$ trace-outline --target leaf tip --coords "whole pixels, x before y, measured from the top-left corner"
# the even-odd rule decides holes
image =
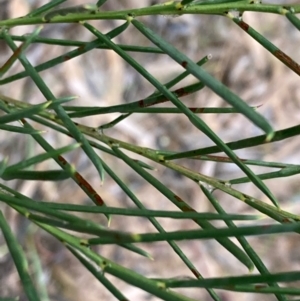
[[[253,264],[248,268],[249,272],[249,273],[253,273],[254,269],[254,265]]]
[[[108,229],[110,227],[112,218],[111,215],[106,215],[108,220],[107,225]]]
[[[268,133],[265,140],[267,142],[269,142],[274,138],[275,134],[275,133],[272,129],[272,131]]]

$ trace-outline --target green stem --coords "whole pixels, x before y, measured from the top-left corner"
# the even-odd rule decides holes
[[[243,2],[233,2],[218,4],[208,4],[204,5],[198,4],[187,6],[182,6],[180,2],[176,1],[177,2],[170,2],[137,9],[114,11],[99,11],[95,12],[71,13],[63,16],[61,15],[54,16],[48,20],[40,16],[11,19],[0,21],[0,26],[4,26],[11,27],[19,25],[39,24],[48,23],[70,23],[91,20],[98,20],[119,19],[126,20],[130,14],[135,17],[153,15],[171,15],[198,14],[223,14],[228,11],[232,10],[236,10],[241,12],[250,11],[279,14],[283,14],[288,9],[294,13],[300,13],[300,4],[287,7],[286,6],[269,4],[251,4]]]

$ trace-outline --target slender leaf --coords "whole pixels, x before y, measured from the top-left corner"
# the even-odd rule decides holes
[[[265,119],[265,118],[251,109],[245,102],[232,92],[224,85],[215,79],[185,55],[177,50],[175,47],[168,43],[163,39],[156,34],[150,29],[140,22],[135,19],[131,21],[133,25],[158,47],[160,48],[171,57],[179,64],[202,82],[220,96],[227,102],[252,121],[256,125],[262,129],[267,135],[267,141],[271,141],[274,134],[273,129]]]
[[[8,131],[9,132],[14,132],[22,134],[27,134],[31,135],[36,134],[41,134],[44,132],[42,131],[38,131],[38,130],[22,128],[17,126],[9,125],[0,125],[0,130]]]
[[[262,275],[269,275],[270,273],[259,256],[244,237],[237,237],[237,239],[247,254],[253,262],[255,266]],[[202,185],[200,185],[201,190],[202,190],[219,214],[224,214],[225,210],[222,208],[220,204],[212,194],[209,190]],[[225,221],[225,222],[229,228],[236,228],[236,226],[233,222],[228,220],[229,221]],[[277,294],[276,293],[276,298],[280,301],[286,301],[286,299],[283,295]],[[272,282],[268,282],[269,287],[279,287],[277,283]]]
[[[97,36],[100,40],[109,45],[126,61],[133,67],[164,95],[178,108],[186,115],[194,126],[203,132],[219,146],[233,161],[251,180],[263,193],[267,195],[274,204],[279,207],[277,200],[268,188],[247,166],[242,163],[232,151],[205,123],[192,112],[173,94],[167,89],[157,80],[150,74],[145,69],[126,53],[116,46],[113,42],[108,39],[101,33],[92,26],[84,22],[84,26]],[[132,23],[146,36],[154,43],[163,50],[167,52],[172,58],[181,60],[186,57],[171,45],[169,44],[141,23],[136,20],[132,20]],[[200,74],[202,73],[202,69],[190,60],[187,58],[192,67],[186,69],[192,74],[196,76],[197,72],[193,73],[192,70],[201,70]],[[263,117],[258,118],[264,125],[267,126],[267,122],[263,122]],[[246,113],[238,105],[236,108],[241,112]],[[248,110],[253,110],[245,104]],[[236,99],[232,104],[234,105],[238,100]],[[255,117],[256,123],[252,120],[255,124],[259,121]],[[273,133],[270,129],[269,135]],[[202,76],[197,77],[202,80]],[[203,83],[207,84],[205,80]]]
[[[183,211],[195,211],[187,203],[182,200],[179,196],[175,194],[158,180],[143,169],[134,162],[116,147],[113,146],[112,148],[115,153],[120,157],[134,170],[164,195],[175,205]],[[252,263],[243,251],[242,251],[231,241],[227,239],[219,238],[218,242],[238,259],[251,270],[253,265]],[[194,218],[194,222],[200,226],[200,227],[204,228],[215,229],[209,222],[199,220]]]
[[[269,234],[284,233],[296,232],[300,233],[300,222],[296,223],[292,223],[281,225],[274,225],[270,224],[258,226],[249,226],[233,228],[224,228],[212,229],[198,230],[180,231],[176,231],[165,233],[149,233],[145,234],[135,233],[123,233],[115,231],[106,231],[104,236],[103,237],[104,232],[99,231],[98,234],[103,236],[101,238],[92,238],[88,240],[88,243],[92,245],[95,244],[112,244],[116,243],[151,242],[169,240],[185,240],[189,239],[193,240],[200,239],[215,239],[217,240],[221,238],[231,237],[248,236],[257,236]]]
[[[15,237],[10,228],[1,210],[0,211],[0,227],[13,260],[18,272],[19,276],[24,288],[27,297],[29,301],[39,301],[39,297],[31,279],[30,274],[28,267],[28,263],[24,252],[21,246],[18,241]]]
[[[30,166],[35,165],[44,161],[51,158],[55,157],[64,153],[69,152],[76,149],[81,145],[77,143],[75,144],[69,145],[65,147],[60,148],[51,152],[52,151],[42,154],[38,155],[28,159],[20,161],[19,163],[14,164],[7,167],[6,172],[12,172],[17,170],[26,168]]]
[[[69,250],[81,263],[84,266],[93,274],[95,278],[99,280],[105,288],[109,290],[112,294],[114,296],[120,301],[124,301],[128,300],[111,282],[105,276],[103,272],[89,261],[81,254],[75,249],[71,247],[67,246]]]
[[[32,11],[26,16],[31,17],[32,17],[41,15],[49,10],[62,3],[68,1],[66,0],[52,0],[44,5]]]
[[[90,145],[82,133],[78,130],[76,126],[73,122],[68,116],[61,106],[58,106],[54,109],[63,122],[67,128],[77,141],[82,144],[83,149],[87,155],[91,160],[99,173],[101,180],[104,176],[104,172],[102,164],[100,159],[94,150]],[[46,99],[56,99],[45,83],[26,58],[21,55],[20,60],[27,71],[30,75],[37,86],[44,95]],[[6,40],[10,47],[14,50],[16,47],[14,43],[9,36],[6,36]]]
[[[13,170],[15,171],[6,171],[2,174],[1,178],[4,180],[8,181],[18,179],[26,180],[45,181],[60,181],[65,180],[70,178],[70,174],[66,171],[62,170],[57,170],[37,171],[27,171],[25,170],[19,171]]]

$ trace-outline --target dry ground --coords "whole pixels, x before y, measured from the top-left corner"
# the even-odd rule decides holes
[[[298,124],[300,115],[299,97],[300,93],[299,78],[225,17],[194,16],[172,17],[156,16],[142,19],[153,29],[195,60],[212,53],[212,58],[204,67],[251,105],[262,105],[258,110],[269,119],[277,130]],[[73,103],[83,105],[107,106],[137,100],[153,92],[152,87],[112,51],[97,50],[40,74],[57,96],[76,95],[81,97]],[[34,228],[8,208],[1,205],[13,229],[27,251],[32,263],[33,277],[39,271],[37,253],[41,260],[40,286],[47,289],[49,301],[115,300],[64,248],[61,244],[41,231]],[[193,127],[186,118],[175,115],[145,117],[136,113],[106,133],[111,136],[147,147],[182,151],[210,145],[210,141]],[[164,243],[142,246],[151,253],[155,260],[151,261],[131,254],[124,249],[103,247],[96,250],[101,254],[147,276],[158,277],[191,276],[172,250]],[[178,243],[205,277],[236,275],[248,272],[229,253],[210,240]],[[287,235],[275,239],[271,237],[249,238],[250,242],[272,272],[300,269],[299,241],[296,236]],[[246,13],[243,19],[299,63],[300,59],[299,47],[300,34],[283,16]],[[34,199],[83,204],[89,201],[76,185],[66,181],[59,184],[13,181],[7,184]],[[175,209],[169,202],[143,180],[124,165],[111,159],[108,155],[103,155],[107,162],[130,187],[149,209]],[[87,159],[78,151],[67,157],[91,182],[107,203],[112,206],[133,206],[117,185],[108,176],[102,188],[99,184],[97,175]],[[198,186],[177,174],[160,166],[153,174],[200,212],[213,210],[202,194]],[[300,141],[297,137],[282,142],[236,152],[241,157],[299,164]],[[208,115],[201,116],[224,141],[231,141],[261,133],[243,117],[236,115]],[[27,300],[21,289],[17,274],[10,257],[5,250],[3,239],[0,234],[1,251],[0,258],[0,296],[20,296],[20,301]],[[299,214],[299,176],[283,179],[266,181],[268,186],[278,198],[284,209]],[[182,68],[163,55],[134,54],[135,58],[160,80],[166,82],[180,72]],[[39,150],[29,137],[25,139],[12,135],[8,140],[5,133],[0,132],[0,150],[2,156],[9,155],[10,163],[15,162]],[[1,87],[1,93],[17,99],[38,103],[44,100],[31,80],[25,79]],[[235,166],[199,161],[185,164],[209,176],[226,179],[236,178],[242,174]],[[44,26],[42,36],[83,40],[92,40],[91,35],[78,25]],[[16,17],[26,14],[31,8],[40,5],[43,1],[1,0],[1,18]],[[28,50],[28,57],[35,66],[65,51],[62,47],[35,44]],[[112,228],[121,228],[128,231],[154,231],[152,225],[143,219],[113,218]],[[206,89],[195,95],[183,99],[192,106],[225,106],[224,101]],[[130,300],[157,300],[142,292],[110,277]],[[222,205],[230,212],[253,212],[237,200],[216,192]],[[145,45],[150,43],[131,28],[115,40],[119,43]],[[152,1],[145,0],[115,1],[110,0],[103,9],[117,9],[149,5]],[[221,291],[222,300],[276,300],[272,296],[236,294]],[[167,230],[187,229],[195,226],[188,221],[160,220]],[[72,140],[50,131],[44,135],[51,144],[58,147]],[[115,119],[116,114],[79,120],[87,125],[96,126]],[[200,289],[184,293],[198,300],[211,300],[207,293]],[[120,23],[115,21],[93,22],[102,31],[107,32]],[[268,200],[250,185],[241,185],[237,188],[264,200]],[[10,52],[1,44],[0,62],[4,62]],[[13,29],[16,34],[24,34],[32,31],[32,26]],[[38,169],[56,168],[54,163],[48,162],[38,165]],[[73,0],[71,5],[89,2]],[[195,79],[188,77],[184,83],[192,83]],[[22,69],[17,63],[12,73]],[[95,221],[103,221],[97,216],[93,216]]]

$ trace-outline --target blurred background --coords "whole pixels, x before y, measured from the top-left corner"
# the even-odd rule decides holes
[[[210,73],[235,92],[251,106],[260,106],[258,111],[265,116],[276,130],[298,125],[300,117],[300,88],[298,76],[286,67],[227,18],[219,16],[188,15],[184,16],[158,16],[138,18],[195,61],[211,54],[211,60],[203,67]],[[154,92],[154,88],[113,51],[98,49],[64,63],[40,74],[56,97],[75,95],[80,96],[69,105],[95,106],[107,106],[139,100]],[[105,288],[93,278],[59,242],[34,226],[7,207],[0,204],[11,226],[27,253],[33,278],[37,281],[43,301],[115,300]],[[105,134],[121,140],[150,148],[177,151],[185,151],[212,145],[208,138],[193,127],[186,117],[174,114],[158,115],[134,114],[111,129],[106,130]],[[93,249],[104,256],[149,277],[164,277],[193,276],[166,243],[140,245],[154,257],[153,261],[131,253],[118,247],[98,247]],[[177,243],[205,277],[216,277],[249,273],[236,259],[216,242],[203,240]],[[249,237],[249,241],[271,272],[300,270],[299,240],[293,235]],[[300,34],[284,16],[253,13],[245,13],[243,19],[298,63],[300,59],[299,48]],[[90,204],[90,199],[69,179],[60,183],[11,181],[5,184],[36,200],[67,203]],[[125,182],[149,209],[177,210],[168,200],[124,164],[105,154],[101,154],[107,163]],[[100,187],[98,174],[83,153],[79,150],[64,156],[86,177],[109,206],[134,207],[132,203],[108,175]],[[199,212],[215,212],[196,184],[176,172],[142,159],[156,168],[152,173]],[[236,114],[204,114],[200,117],[226,142],[261,134],[246,118]],[[242,158],[299,164],[300,139],[295,137],[290,139],[268,145],[236,151],[237,155]],[[20,297],[20,301],[26,300],[15,268],[0,232],[0,297]],[[1,159],[8,155],[11,164],[43,151],[30,137],[11,134],[8,140],[6,132],[0,132],[0,151]],[[183,71],[182,67],[164,55],[135,53],[129,53],[161,82],[167,82]],[[282,208],[295,214],[299,214],[299,184],[300,176],[270,180],[265,182],[278,199]],[[46,101],[29,77],[0,87],[1,94],[35,104]],[[235,165],[191,160],[180,162],[187,167],[209,176],[227,180],[243,176]],[[79,24],[44,25],[41,36],[62,39],[90,41],[95,38]],[[0,19],[20,17],[47,2],[35,0],[1,0]],[[36,66],[73,48],[39,44],[32,44],[25,55]],[[200,107],[229,106],[218,96],[205,87],[201,92],[181,99],[188,105]],[[156,231],[149,221],[141,218],[115,217],[112,221],[112,228],[138,232]],[[214,194],[229,213],[255,213],[251,208],[217,190]],[[131,26],[113,41],[122,44],[151,46],[150,42]],[[145,0],[107,1],[102,10],[117,10],[141,7],[164,2]],[[130,300],[158,300],[144,292],[108,276]],[[236,293],[220,291],[221,300],[276,300],[273,296]],[[195,229],[195,225],[190,221],[180,220],[158,219],[166,230]],[[113,121],[119,114],[109,114],[75,120],[81,123],[94,127]],[[73,141],[69,138],[48,129],[44,136],[53,147],[61,147]],[[242,184],[235,187],[266,202],[270,201],[251,184]],[[105,33],[120,25],[122,21],[93,21],[92,24]],[[196,300],[211,300],[210,296],[203,290],[178,290]],[[11,29],[11,34],[22,35],[33,32],[34,26],[23,26]],[[0,60],[1,66],[12,53],[0,40]],[[56,164],[50,160],[37,166],[38,171],[57,168]],[[190,76],[174,88],[182,87],[196,81],[194,77]],[[68,6],[90,3],[83,0],[75,0],[64,3]],[[24,70],[17,62],[8,75]],[[106,223],[102,216],[92,215],[94,221]],[[252,168],[257,173],[267,172],[262,168]],[[32,123],[38,129],[44,129],[41,125]],[[130,154],[131,157],[139,159],[138,155]],[[213,223],[219,226],[223,223]]]

